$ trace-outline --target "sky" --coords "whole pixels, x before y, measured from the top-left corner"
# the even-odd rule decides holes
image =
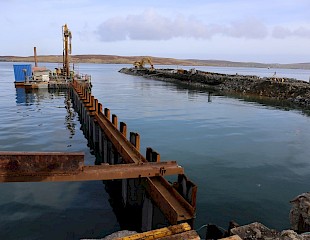
[[[0,0],[0,19],[1,25],[0,46],[0,56],[33,56],[33,47],[36,46],[38,55],[62,55],[62,25],[67,24],[72,33],[72,54],[97,54],[127,56],[148,56],[187,59],[220,60],[271,63],[297,63],[310,62],[310,0],[168,0],[148,0],[142,1],[106,0]]]

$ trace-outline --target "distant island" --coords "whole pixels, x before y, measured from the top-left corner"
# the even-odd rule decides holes
[[[242,67],[265,68],[277,68],[300,69],[310,69],[310,63],[296,63],[284,64],[272,63],[268,64],[264,63],[248,62],[237,62],[221,60],[209,60],[187,59],[161,58],[157,57],[151,57],[152,61],[154,65],[168,65],[191,66],[205,66],[228,67]],[[105,55],[71,55],[71,62],[76,63],[88,63],[111,64],[133,64],[133,62],[137,61],[146,56],[127,56]],[[32,56],[23,57],[19,56],[0,56],[0,62],[34,62],[34,57]],[[43,62],[62,63],[62,55],[41,55],[37,57],[39,62]]]

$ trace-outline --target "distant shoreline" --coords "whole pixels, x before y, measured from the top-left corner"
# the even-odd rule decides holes
[[[162,58],[156,57],[151,57],[154,65],[168,65],[191,66],[204,66],[227,67],[237,67],[260,68],[282,68],[289,69],[310,69],[310,63],[299,63],[283,64],[273,63],[269,64],[265,63],[247,62],[237,62],[221,60],[209,60],[187,59]],[[133,62],[138,61],[145,56],[126,56],[104,55],[72,55],[71,57],[73,63],[85,63],[108,64],[133,64]],[[32,56],[25,57],[15,56],[0,56],[0,62],[34,62],[34,57]],[[62,55],[42,55],[37,57],[39,62],[58,63],[62,62]]]

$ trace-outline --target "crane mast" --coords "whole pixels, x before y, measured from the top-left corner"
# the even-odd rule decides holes
[[[71,46],[71,42],[72,36],[71,32],[68,28],[67,24],[66,24],[62,27],[63,37],[63,74],[65,78],[70,78],[70,62]]]

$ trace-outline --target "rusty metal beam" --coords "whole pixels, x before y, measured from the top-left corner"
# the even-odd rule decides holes
[[[77,172],[81,170],[84,164],[84,153],[82,152],[69,153],[63,152],[0,152],[0,175],[17,172],[25,174],[30,173],[42,172],[55,173],[65,173],[69,172],[72,173]]]
[[[2,155],[0,156],[3,160],[0,161],[0,166],[7,166],[7,160],[15,162],[15,160],[20,161],[18,164],[19,168],[3,168],[0,172],[0,182],[45,182],[82,181],[105,180],[140,178],[155,176],[172,175],[184,173],[184,169],[181,167],[174,161],[162,163],[125,164],[109,165],[108,164],[91,166],[84,166],[80,165],[73,171],[50,171],[45,166],[44,159],[49,159],[55,157],[55,155],[50,153],[46,154],[36,153],[40,155],[31,154],[28,159],[27,153],[20,154],[16,153],[12,155]],[[57,160],[63,163],[62,159],[58,158]],[[56,155],[59,157],[62,155],[58,154]]]
[[[167,180],[161,177],[151,177],[144,180],[144,185],[148,193],[156,204],[159,207],[171,224],[176,224],[185,220],[192,219],[195,215],[195,209],[175,190],[173,186],[171,186]]]
[[[95,118],[97,119],[99,126],[100,126],[104,133],[109,139],[112,143],[118,152],[123,158],[127,163],[133,163],[147,162],[146,160],[140,153],[127,139],[110,121],[104,114],[100,112],[101,113],[95,113]]]

